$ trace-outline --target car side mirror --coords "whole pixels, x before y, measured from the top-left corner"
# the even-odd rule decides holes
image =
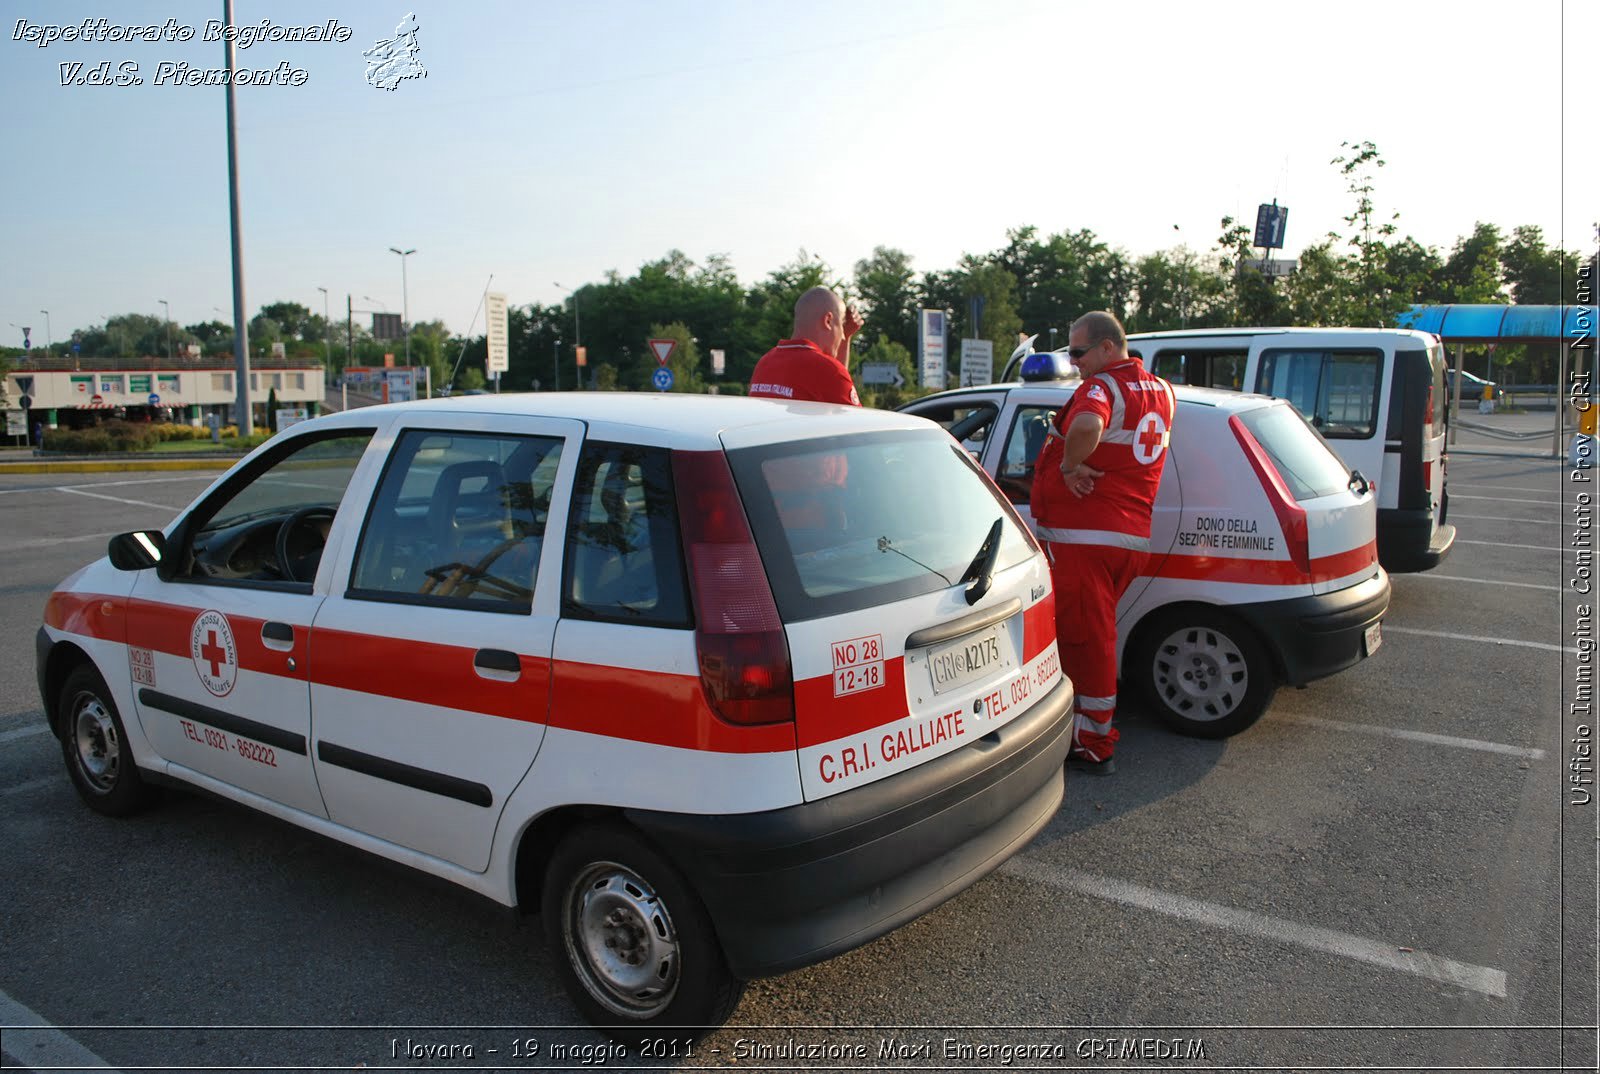
[[[156,566],[161,562],[166,546],[165,535],[159,530],[147,530],[119,534],[111,538],[108,544],[108,555],[113,566],[119,570],[136,571]]]

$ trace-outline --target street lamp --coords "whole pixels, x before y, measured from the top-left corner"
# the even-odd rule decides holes
[[[371,296],[367,296],[363,296],[364,301],[374,303],[382,308],[382,312],[388,313],[386,303]]]
[[[554,391],[560,391],[559,374],[559,353],[562,340],[557,336],[554,341],[553,354],[554,376]]]
[[[571,296],[575,322],[575,368],[578,381],[578,388],[582,389],[582,370],[577,365],[577,358],[578,348],[581,348],[581,321],[578,295],[577,291],[566,288],[559,282],[553,282],[554,286],[566,292]]]
[[[324,320],[325,354],[325,383],[331,375],[331,326],[330,322],[328,289],[319,285],[316,289],[324,295],[325,316]]]
[[[164,317],[166,324],[166,331],[168,347],[168,355],[169,363],[173,361],[172,344],[172,338],[170,312],[170,307],[167,300],[157,300],[164,308]]]
[[[415,248],[403,250],[391,246],[390,251],[400,256],[402,264],[403,306],[403,320],[406,336],[406,345],[405,352],[406,366],[410,366],[410,355],[409,348],[411,329],[408,310],[408,295],[406,265],[406,258],[416,252]]]
[[[40,310],[46,320],[46,335],[47,339],[46,352],[48,356],[51,348],[52,338],[50,326],[50,316],[48,310]]]
[[[1056,338],[1058,329],[1055,327],[1050,327],[1048,330],[1050,338],[1050,349],[1053,353],[1056,348]]]

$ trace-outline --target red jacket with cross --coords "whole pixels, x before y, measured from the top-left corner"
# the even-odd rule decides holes
[[[1163,470],[1176,405],[1168,382],[1146,371],[1138,358],[1129,358],[1087,379],[1074,394],[1070,404],[1058,413],[1035,467],[1030,505],[1041,540],[1148,549],[1153,506]],[[1102,473],[1090,494],[1080,498],[1069,493],[1060,470],[1065,432],[1074,418],[1084,413],[1098,415],[1105,425],[1099,444],[1084,462]]]

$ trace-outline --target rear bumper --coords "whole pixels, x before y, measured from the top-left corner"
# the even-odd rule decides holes
[[[1379,509],[1377,520],[1377,539],[1380,563],[1388,571],[1396,573],[1411,573],[1429,570],[1436,566],[1449,554],[1456,537],[1455,526],[1440,523],[1435,529],[1435,513],[1429,508],[1419,510]]]
[[[811,965],[871,941],[908,922],[969,887],[1025,846],[1055,816],[1063,797],[1063,765],[1069,745],[1074,690],[1066,678],[1025,715],[968,746],[903,773],[819,801],[761,814],[702,816],[630,810],[626,816],[676,860],[710,911],[732,972],[743,979],[774,974]]]
[[[1229,609],[1250,624],[1261,638],[1274,646],[1286,684],[1298,686],[1349,668],[1365,657],[1364,631],[1382,619],[1390,602],[1390,581],[1383,571],[1376,577],[1337,592],[1289,600],[1236,606]]]

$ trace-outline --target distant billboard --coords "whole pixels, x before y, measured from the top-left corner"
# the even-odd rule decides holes
[[[918,313],[918,365],[922,387],[942,389],[946,386],[946,316],[943,310],[920,309]]]
[[[486,371],[491,377],[507,372],[509,367],[507,296],[503,293],[487,293],[486,298],[486,336],[487,348]]]
[[[372,313],[372,335],[375,340],[398,340],[404,338],[403,322],[400,314],[384,313]]]

